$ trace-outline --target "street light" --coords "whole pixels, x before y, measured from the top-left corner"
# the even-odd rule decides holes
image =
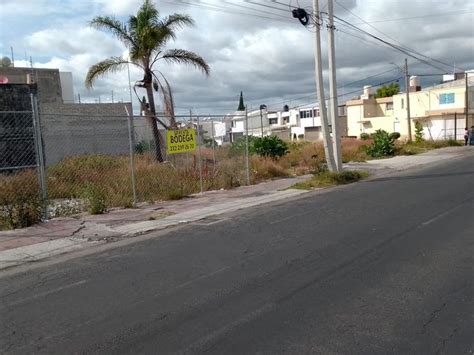
[[[264,133],[263,132],[263,121],[262,110],[267,109],[267,106],[265,104],[261,104],[260,107],[260,112],[261,128],[261,137],[263,138]]]

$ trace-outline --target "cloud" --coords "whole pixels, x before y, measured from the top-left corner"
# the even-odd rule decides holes
[[[42,55],[59,56],[66,57],[84,53],[95,53],[96,55],[109,56],[113,53],[118,51],[121,47],[119,43],[113,38],[106,34],[84,26],[84,24],[77,24],[56,28],[50,28],[35,32],[25,37],[25,41],[30,50],[33,50]]]
[[[93,0],[94,3],[99,6],[100,12],[109,15],[124,16],[136,12],[136,10],[143,2],[143,0]]]
[[[285,99],[289,105],[313,100],[308,95],[315,91],[314,78],[313,34],[291,17],[288,7],[278,6],[278,10],[236,0],[162,1],[157,2],[162,15],[178,12],[190,14],[196,20],[196,27],[179,30],[176,42],[170,42],[167,47],[188,49],[200,54],[211,65],[211,76],[207,78],[192,67],[160,63],[159,68],[171,82],[175,93],[175,100],[178,107],[215,112],[233,111],[241,89],[248,103],[257,106],[262,103],[279,107]],[[83,83],[86,72],[91,65],[107,57],[124,53],[125,48],[111,35],[90,29],[86,24],[93,16],[100,14],[113,15],[122,19],[136,11],[141,0],[87,0],[76,2],[66,0],[62,6],[51,6],[57,0],[19,1],[3,0],[9,8],[15,3],[17,13],[29,11],[23,3],[32,5],[34,10],[43,11],[44,18],[23,37],[17,39],[18,43],[26,43],[30,52],[41,67],[54,67],[73,72],[75,90],[83,99],[96,100],[100,94],[103,101],[110,97],[113,89],[116,97],[128,98],[128,81],[126,71],[99,79],[92,91],[85,90]],[[350,12],[335,4],[336,15],[376,35],[393,42],[397,41],[421,53],[460,68],[472,69],[474,53],[474,5],[461,0],[451,0],[431,2],[424,0],[399,0],[375,1],[337,0]],[[398,78],[400,74],[391,62],[401,65],[406,55],[392,49],[337,21],[336,26],[336,55],[339,85],[347,92],[361,89],[364,84],[374,84]],[[433,73],[441,70],[409,58],[411,73]],[[327,69],[327,30],[321,30],[323,45],[323,67]],[[14,34],[11,30],[1,42],[12,43]],[[132,69],[132,80],[140,80],[140,70]],[[310,9],[311,0],[298,0],[301,6]],[[380,21],[371,25],[363,24],[361,18],[369,22]],[[270,2],[256,1],[252,2],[272,6]],[[442,69],[449,72],[450,66],[440,65]],[[240,6],[255,8],[252,12]],[[440,78],[432,77],[430,84]],[[321,9],[326,12],[324,0]],[[46,5],[41,10],[37,4]],[[29,31],[24,25],[21,31]]]

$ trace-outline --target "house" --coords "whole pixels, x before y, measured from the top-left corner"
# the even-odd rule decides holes
[[[436,140],[443,139],[463,139],[464,129],[473,125],[474,107],[474,92],[473,88],[474,84],[474,73],[470,72],[460,73],[451,76],[444,76],[444,81],[440,84],[425,88],[421,88],[418,77],[411,77],[410,82],[410,109],[412,136],[415,132],[415,122],[420,122],[423,126],[423,130],[424,138]],[[393,95],[393,111],[394,115],[401,123],[401,133],[403,137],[408,135],[408,129],[406,103],[406,94]]]
[[[409,86],[409,91],[411,126],[411,136],[415,134],[415,122],[420,122],[423,126],[423,132],[425,139],[462,139],[465,127],[473,126],[474,106],[474,73],[471,71],[450,76],[443,76],[444,81],[440,84],[425,88],[421,87],[419,77],[415,76],[410,77]],[[363,133],[374,133],[377,129],[382,129],[388,132],[399,132],[402,138],[408,138],[408,132],[406,93],[398,93],[392,97],[380,98],[375,98],[371,87],[365,85],[363,95],[358,98],[346,102],[347,110],[348,135],[358,137]]]
[[[322,134],[320,112],[318,104],[305,105],[307,106],[290,108],[285,104],[281,110],[272,110],[262,109],[251,111],[246,114],[245,111],[236,111],[232,117],[232,136],[234,140],[246,134],[257,136],[275,135],[285,140],[294,140],[303,139],[313,141],[322,140]],[[338,107],[339,121],[339,127],[341,136],[347,136],[347,117],[345,104]],[[249,125],[247,130],[246,123]]]
[[[363,95],[356,99],[350,100],[346,102],[347,114],[347,135],[350,137],[359,137],[363,133],[371,134],[380,129],[390,132],[401,132],[401,119],[394,114],[394,108],[393,97],[381,98],[375,98],[373,89],[369,84],[363,88]]]
[[[290,110],[296,118],[297,124],[293,126],[291,131],[292,139],[303,139],[311,141],[315,141],[323,139],[319,104],[315,103]],[[341,104],[338,108],[338,112],[339,132],[342,137],[347,136],[347,121],[346,106]],[[331,133],[331,119],[328,113],[329,127]]]

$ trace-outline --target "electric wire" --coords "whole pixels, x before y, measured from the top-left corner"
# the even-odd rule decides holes
[[[453,66],[450,64],[448,64],[431,57],[425,55],[408,47],[399,41],[378,29],[378,28],[369,23],[364,19],[359,16],[352,11],[341,4],[336,0],[335,1],[335,3],[340,7],[351,14],[355,17],[362,21],[376,31],[382,34],[386,37],[396,42],[403,48],[417,55],[446,66],[451,68]]]

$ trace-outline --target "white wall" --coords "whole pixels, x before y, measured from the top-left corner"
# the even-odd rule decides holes
[[[61,87],[62,94],[62,98],[64,103],[74,103],[73,81],[72,73],[70,72],[59,72]]]

